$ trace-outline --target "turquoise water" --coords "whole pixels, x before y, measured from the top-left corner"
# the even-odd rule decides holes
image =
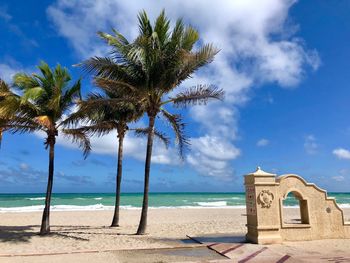
[[[154,208],[228,208],[232,207],[241,208],[245,207],[245,193],[151,193],[149,200],[149,207]],[[71,194],[64,193],[60,194],[53,194],[52,201],[52,210],[112,210],[115,198],[113,193],[73,193]],[[13,211],[39,211],[43,209],[45,194],[0,194],[0,212]],[[142,203],[142,193],[128,193],[121,196],[121,207],[124,209],[136,209],[141,207]],[[343,207],[350,207],[350,193],[329,193],[328,195],[336,198],[337,202]],[[296,200],[289,196],[284,204],[288,206],[292,206],[297,205]]]

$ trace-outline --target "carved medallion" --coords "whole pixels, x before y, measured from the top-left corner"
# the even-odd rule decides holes
[[[274,200],[274,195],[268,190],[262,190],[259,195],[258,198],[258,202],[261,206],[263,208],[270,208],[273,200]]]

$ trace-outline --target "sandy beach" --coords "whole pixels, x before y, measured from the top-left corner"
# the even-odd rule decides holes
[[[161,248],[195,246],[185,235],[193,235],[198,236],[208,234],[230,233],[239,235],[243,235],[246,231],[245,225],[246,221],[245,214],[245,209],[151,209],[149,212],[148,235],[142,236],[135,236],[140,210],[121,210],[121,227],[115,228],[108,227],[112,216],[112,211],[57,212],[51,212],[51,235],[44,237],[38,235],[41,216],[40,212],[12,213],[0,213],[0,225],[0,262],[43,262],[48,256],[28,256],[28,254],[57,254],[49,256],[52,262],[60,262],[68,259],[75,262],[84,261],[88,256],[93,256],[95,262],[103,262],[110,259],[118,259],[118,255],[112,255],[107,251],[138,249]],[[329,250],[347,251],[350,246],[350,240],[322,240],[324,241],[301,242],[289,242],[272,247],[277,250],[290,253],[311,252],[319,252],[322,246],[322,252]],[[297,209],[288,209],[289,216],[293,217],[296,213]],[[350,219],[350,209],[345,209],[345,218]],[[73,252],[84,252],[80,254],[68,254]],[[116,262],[129,262],[121,260]],[[97,254],[95,252],[106,252]],[[10,257],[7,255],[15,255]]]

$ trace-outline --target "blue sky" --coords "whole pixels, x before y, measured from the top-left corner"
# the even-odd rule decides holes
[[[0,0],[0,76],[9,82],[14,73],[21,71],[33,72],[41,59],[53,66],[58,63],[68,67],[75,79],[81,75],[80,70],[71,66],[91,56],[107,54],[108,48],[96,36],[96,30],[109,31],[112,26],[131,39],[137,34],[136,14],[142,9],[146,10],[152,19],[164,8],[173,22],[178,16],[198,29],[204,42],[212,42],[222,50],[212,64],[204,68],[179,89],[199,83],[214,83],[226,91],[225,103],[211,103],[205,107],[196,107],[183,111],[192,145],[183,162],[179,161],[174,146],[167,150],[158,142],[155,146],[151,177],[151,191],[243,191],[243,174],[250,172],[259,164],[266,171],[278,173],[296,173],[330,191],[350,191],[350,112],[348,79],[350,71],[349,35],[350,29],[350,2],[345,0],[333,2],[316,0],[292,1],[279,0],[253,1],[228,0],[210,1],[197,0],[163,1],[80,0],[36,1],[32,0],[17,2]],[[94,152],[85,161],[78,149],[62,138],[58,138],[56,157],[54,192],[114,192],[117,142],[115,132],[103,138],[92,138]],[[4,137],[0,154],[0,192],[45,192],[47,177],[47,154],[41,134],[13,135],[7,133]],[[125,141],[125,150],[123,190],[127,192],[141,192],[143,185],[143,162],[145,150],[145,141],[130,134]],[[84,95],[94,89],[89,78],[85,77],[83,83]],[[169,129],[158,123],[160,129]],[[139,125],[146,124],[143,119]]]

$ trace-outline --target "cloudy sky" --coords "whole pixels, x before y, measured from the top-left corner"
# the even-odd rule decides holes
[[[192,140],[184,161],[179,160],[174,144],[168,151],[159,143],[155,144],[151,177],[151,191],[243,191],[243,174],[250,172],[258,165],[267,171],[279,174],[296,173],[330,191],[347,191],[350,187],[350,112],[348,79],[350,71],[349,39],[350,23],[348,16],[350,9],[350,1],[340,0],[331,4],[326,1],[310,0],[306,1],[282,0],[194,0],[188,1],[92,0],[22,1],[20,5],[12,1],[0,0],[0,77],[11,83],[12,74],[20,71],[35,72],[39,60],[46,60],[52,67],[58,63],[68,67],[75,79],[83,74],[72,65],[90,57],[108,55],[109,49],[96,36],[97,31],[109,32],[115,28],[131,40],[138,34],[136,14],[144,8],[153,20],[164,7],[173,24],[180,17],[200,31],[201,43],[211,42],[221,50],[212,64],[204,68],[182,85],[179,89],[199,84],[214,84],[225,90],[226,96],[224,103],[213,102],[205,106],[197,106],[182,112],[187,124],[187,134]],[[114,188],[117,143],[115,132],[101,138],[92,138],[93,151],[86,161],[78,149],[62,138],[57,139],[55,192],[111,192]],[[48,152],[44,148],[41,134],[23,135],[5,134],[0,153],[0,192],[41,192],[45,190]],[[129,134],[125,143],[125,154],[123,190],[129,192],[142,192],[145,140]],[[83,87],[84,95],[94,89],[88,76],[84,76]],[[157,123],[159,128],[169,132],[161,123]],[[137,125],[144,125],[148,121],[144,119]]]

